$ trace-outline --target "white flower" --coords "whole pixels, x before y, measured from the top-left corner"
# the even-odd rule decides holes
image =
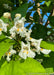
[[[16,34],[19,34],[21,37],[25,37],[26,28],[22,27],[24,28],[18,28],[15,26],[13,27],[9,30],[12,38],[15,38]]]
[[[8,12],[5,12],[3,15],[4,18],[10,18],[11,16],[12,15]]]
[[[14,25],[17,21],[18,23],[18,21],[21,17],[21,14],[16,14],[14,20]]]
[[[14,22],[14,26],[10,29],[10,33],[12,37],[15,37],[16,34],[18,34],[22,37],[26,37],[25,36],[27,30],[24,26],[25,18],[24,17],[21,19],[20,20],[17,16],[16,18],[18,19]]]
[[[17,20],[19,21],[15,22],[15,26],[18,28],[20,28],[24,27],[24,23],[23,20]]]
[[[16,29],[16,33],[19,34],[20,34],[21,37],[25,37],[25,34],[27,30],[24,26],[24,22],[21,18],[21,20],[17,20],[19,21],[15,22],[15,25],[14,25]]]
[[[28,57],[34,58],[35,57],[35,53],[34,52],[30,50],[30,43],[26,44],[23,42],[21,44],[21,51],[19,52],[19,56],[23,58],[24,59],[26,59]]]
[[[7,32],[7,25],[9,24],[4,23],[0,18],[0,36],[2,33],[2,31]]]
[[[0,33],[3,29],[4,25],[3,26],[3,22],[0,18]]]
[[[48,54],[52,51],[50,50],[44,49],[40,48],[41,53],[46,54]]]
[[[27,28],[20,28],[18,29],[17,27],[16,33],[20,35],[21,37],[25,37],[26,29]]]
[[[35,47],[36,49],[36,51],[39,55],[40,53],[40,44],[42,40],[42,39],[37,40],[30,37],[29,40],[31,41],[31,45]]]
[[[11,46],[9,53],[8,51],[6,60],[9,61],[12,59],[10,57],[14,54],[16,54],[16,51],[14,49],[13,50]]]
[[[38,47],[36,50],[37,53],[40,54],[40,52],[44,54],[48,54],[52,51],[50,50],[49,50]]]
[[[26,20],[23,16],[20,20],[18,17],[14,20],[15,22],[14,23],[17,28],[19,28],[24,27],[24,23]]]
[[[32,38],[28,39],[30,40],[32,45],[36,47],[34,48],[40,47],[40,42],[41,44],[42,39],[37,40]]]

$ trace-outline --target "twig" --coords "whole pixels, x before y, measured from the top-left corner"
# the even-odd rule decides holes
[[[48,19],[45,25],[46,28],[49,23],[50,23]],[[49,16],[52,16],[53,12],[53,10],[54,8],[53,8]]]

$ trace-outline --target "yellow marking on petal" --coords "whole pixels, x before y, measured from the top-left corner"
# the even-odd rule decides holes
[[[41,51],[43,51],[43,48],[41,48]]]
[[[1,31],[2,31],[1,27],[0,30]]]
[[[9,56],[11,54],[9,51]]]
[[[19,31],[19,29],[16,30]]]
[[[30,41],[32,39],[30,36]]]
[[[28,51],[25,53],[28,54]]]
[[[24,49],[23,53],[27,52],[25,51]]]
[[[20,30],[23,31],[23,29]]]

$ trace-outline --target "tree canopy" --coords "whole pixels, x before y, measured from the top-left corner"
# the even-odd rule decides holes
[[[28,8],[31,8],[27,13],[26,16],[27,22],[29,23],[28,28],[33,24],[32,30],[34,31],[33,31],[31,36],[35,37],[36,38],[38,39],[38,38],[43,38],[44,40],[51,40],[51,41],[54,41],[54,0],[45,0],[44,2],[43,0],[33,0],[33,3],[29,2]],[[46,22],[43,19],[45,19],[45,17],[44,16],[47,16]],[[32,12],[34,12],[33,16],[31,16]],[[50,14],[49,16],[47,15],[48,12]],[[43,23],[45,24],[43,25]],[[50,39],[47,39],[50,38]],[[50,32],[50,34],[49,33]],[[32,8],[31,7],[32,7]],[[48,34],[49,34],[49,35]]]

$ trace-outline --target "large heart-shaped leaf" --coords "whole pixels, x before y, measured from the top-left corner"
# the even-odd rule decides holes
[[[49,1],[47,2],[47,0],[45,3],[48,7],[51,3],[51,1]]]
[[[20,61],[12,61],[9,63],[5,62],[2,66],[0,70],[0,75],[29,75],[34,74],[41,73],[45,73],[45,70],[41,64],[35,60],[30,58],[29,58],[24,61],[18,60]],[[40,74],[38,74],[38,75],[39,75]],[[42,75],[43,75],[44,74],[42,74]]]

